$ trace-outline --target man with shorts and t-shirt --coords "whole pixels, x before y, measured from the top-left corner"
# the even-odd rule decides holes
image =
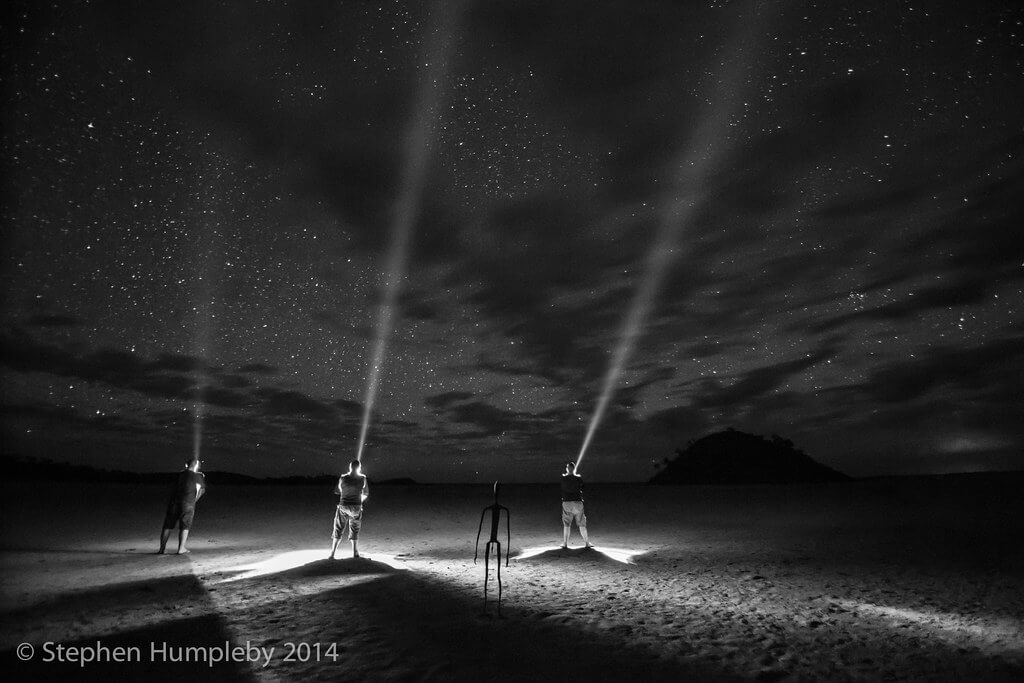
[[[184,470],[179,473],[167,504],[158,554],[164,554],[167,542],[175,527],[179,529],[177,554],[185,554],[189,552],[185,546],[194,517],[196,502],[206,491],[205,476],[199,471],[200,463],[198,458],[194,457],[186,463]]]
[[[330,559],[335,559],[337,548],[346,531],[351,544],[354,558],[360,558],[357,542],[361,526],[363,501],[368,497],[368,485],[366,476],[361,473],[361,465],[359,460],[352,460],[348,473],[340,477],[335,493],[340,494],[340,500],[335,513]]]
[[[563,536],[562,549],[567,548],[571,531],[571,526],[574,521],[579,529],[580,534],[587,548],[593,547],[588,539],[587,520],[584,511],[583,497],[582,493],[583,485],[581,476],[577,474],[575,463],[569,462],[566,466],[565,472],[562,476],[561,486]]]

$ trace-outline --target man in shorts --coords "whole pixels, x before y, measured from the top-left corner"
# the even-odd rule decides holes
[[[164,554],[168,540],[175,527],[179,529],[177,554],[185,554],[189,552],[185,546],[194,517],[196,502],[206,491],[205,476],[199,471],[200,461],[194,457],[185,464],[185,469],[179,473],[167,504],[158,554]]]
[[[565,472],[562,476],[561,487],[563,535],[562,549],[567,548],[571,531],[571,525],[575,521],[586,548],[594,547],[588,540],[587,521],[584,511],[583,497],[582,493],[583,485],[581,476],[577,474],[575,463],[570,462],[566,464]]]
[[[361,526],[363,501],[368,497],[368,485],[366,476],[361,473],[361,465],[359,460],[353,460],[350,464],[350,468],[348,472],[340,477],[335,492],[341,496],[335,514],[332,538],[333,542],[330,559],[335,559],[337,548],[346,531],[351,544],[354,558],[359,558],[358,545],[358,538]]]

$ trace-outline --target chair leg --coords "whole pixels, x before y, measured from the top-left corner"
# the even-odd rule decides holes
[[[501,557],[501,546],[500,542],[496,542],[497,570],[498,593],[497,610],[500,617],[501,611],[502,586],[501,573],[500,569],[502,560]]]
[[[492,542],[487,542],[485,545],[485,566],[484,589],[484,610],[486,611],[488,591],[489,567],[489,559]]]

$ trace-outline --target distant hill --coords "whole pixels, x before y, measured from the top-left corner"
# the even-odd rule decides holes
[[[850,479],[845,475],[813,460],[790,441],[774,435],[770,439],[730,429],[708,435],[688,445],[686,449],[676,449],[677,457],[666,462],[665,467],[649,481],[653,484],[742,484],[840,481]]]

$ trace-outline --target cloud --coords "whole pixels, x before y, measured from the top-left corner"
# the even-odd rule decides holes
[[[423,403],[435,413],[444,417],[446,425],[455,429],[446,430],[445,438],[466,439],[491,438],[505,435],[520,436],[558,429],[557,422],[566,415],[557,410],[550,410],[539,413],[506,410],[475,398],[474,393],[454,391],[427,397]]]
[[[222,374],[217,376],[221,384],[227,388],[236,389],[244,388],[252,386],[252,382],[246,377],[236,374]]]
[[[158,355],[156,359],[148,364],[149,368],[156,371],[169,371],[181,373],[209,372],[210,369],[204,360],[194,356],[162,353]]]
[[[287,417],[292,416],[301,416],[319,420],[330,420],[338,417],[338,412],[333,406],[313,398],[301,392],[267,387],[262,387],[255,390],[254,394],[262,400],[260,408],[262,412],[270,415]]]
[[[866,382],[865,390],[874,400],[886,403],[904,402],[937,390],[958,391],[963,395],[981,397],[989,396],[1020,401],[1017,394],[1016,399],[1010,398],[1024,382],[1022,358],[1024,354],[1024,337],[1013,337],[966,349],[940,348],[924,353],[920,358],[887,364],[873,371]]]
[[[811,326],[813,330],[820,332],[830,331],[853,323],[868,320],[873,321],[914,319],[933,309],[955,306],[960,307],[969,306],[983,301],[989,296],[995,283],[987,278],[973,276],[944,284],[924,287],[900,300],[891,302],[881,306],[836,316]]]
[[[79,318],[64,314],[41,314],[30,316],[26,322],[29,327],[42,328],[68,328],[80,326],[82,322]]]
[[[442,316],[443,305],[439,302],[426,294],[423,290],[406,289],[401,294],[398,304],[402,318],[424,321],[439,320]]]
[[[270,375],[279,373],[278,368],[262,363],[251,363],[240,366],[236,370],[237,373]]]
[[[330,404],[312,398],[300,392],[270,387],[261,387],[250,393],[241,390],[250,387],[251,383],[243,377],[224,373],[193,356],[161,354],[151,361],[129,352],[108,348],[79,352],[40,342],[26,334],[15,331],[0,336],[0,364],[18,372],[36,372],[76,378],[138,393],[148,397],[192,402],[199,401],[215,406],[232,409],[256,408],[264,414],[325,419],[356,414],[360,405],[343,399]],[[245,366],[251,372],[271,372],[270,366],[256,363]]]
[[[357,419],[362,417],[363,410],[363,403],[346,399],[336,399],[332,401],[329,401],[329,405],[339,410],[344,417]]]
[[[220,407],[238,409],[252,406],[255,402],[251,396],[244,393],[224,388],[214,386],[200,390],[193,390],[190,397],[196,400],[200,400],[204,403],[211,405]]]
[[[800,358],[755,369],[742,374],[732,384],[725,386],[716,380],[708,380],[702,383],[694,400],[697,406],[709,408],[734,407],[760,397],[784,384],[791,378],[824,360],[830,359],[836,355],[836,349],[824,346],[815,352]]]
[[[525,428],[525,421],[530,417],[523,413],[503,410],[487,403],[478,401],[456,403],[445,410],[445,416],[448,421],[475,428],[474,436],[484,437],[497,436],[511,430]]]
[[[424,404],[428,407],[434,409],[447,409],[458,403],[467,401],[473,398],[475,394],[470,392],[458,391],[453,391],[429,396],[424,399]]]
[[[113,386],[138,392],[151,397],[170,399],[178,399],[195,398],[198,394],[198,389],[193,378],[187,376],[170,374],[155,374],[141,373],[135,378],[119,380],[108,377],[104,378],[94,376],[84,377],[76,372],[71,375],[94,381],[100,381]]]
[[[150,432],[152,428],[144,423],[130,417],[117,414],[94,414],[84,413],[68,406],[37,402],[26,402],[22,403],[0,403],[0,417],[7,426],[16,421],[19,426],[29,425],[48,435],[72,433],[86,431],[120,435],[125,434]]]
[[[134,354],[119,349],[103,348],[80,353],[37,341],[25,333],[16,332],[0,335],[0,363],[16,371],[45,373],[101,383],[112,387],[129,390],[153,397],[174,399],[187,396],[195,381],[192,377],[177,373],[183,370],[206,366],[192,357],[163,355],[151,363]]]
[[[687,358],[710,358],[729,351],[740,346],[739,344],[714,340],[710,341],[704,341],[689,345],[682,351],[681,356]]]

